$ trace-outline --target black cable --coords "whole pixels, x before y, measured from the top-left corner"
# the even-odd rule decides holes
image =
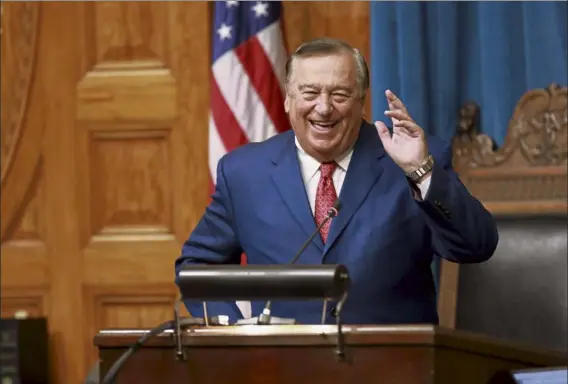
[[[148,332],[141,337],[126,351],[119,357],[111,367],[105,376],[101,383],[104,384],[113,384],[119,371],[122,367],[128,358],[130,358],[147,340],[168,330],[175,328],[175,321],[170,320],[159,325]]]

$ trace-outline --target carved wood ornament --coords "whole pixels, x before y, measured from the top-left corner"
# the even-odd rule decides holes
[[[491,137],[478,132],[478,119],[481,110],[474,102],[468,102],[461,108],[458,128],[453,141],[454,155],[454,165],[464,183],[472,194],[478,198],[495,214],[566,213],[568,195],[567,191],[568,183],[567,175],[568,153],[567,143],[568,137],[568,95],[567,88],[553,84],[545,89],[535,89],[528,92],[520,99],[510,121],[504,145],[497,150]]]
[[[1,156],[1,180],[4,182],[14,156],[22,131],[23,122],[29,100],[29,96],[35,65],[35,55],[39,12],[39,8],[36,4],[27,2],[10,5],[8,16],[3,4],[1,8],[2,25],[0,33],[2,40],[2,73],[3,83],[11,86],[2,86],[2,103]]]
[[[41,115],[37,99],[39,86],[35,81],[37,66],[37,58],[40,11],[40,4],[32,2],[2,2],[1,65],[1,149],[0,153],[1,169],[1,200],[2,220],[0,226],[0,238],[3,242],[13,237],[19,214],[28,206],[38,183],[41,167],[44,124],[37,123]]]

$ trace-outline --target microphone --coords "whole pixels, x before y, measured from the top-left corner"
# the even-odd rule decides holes
[[[305,242],[300,248],[288,264],[295,264],[301,255],[307,247],[319,232],[322,227],[330,220],[338,215],[341,205],[339,199],[336,199],[332,207],[328,210],[327,214],[324,219],[312,234],[308,238]],[[265,305],[264,309],[258,318],[257,325],[266,325],[270,323],[271,315],[271,302],[272,301],[268,300]]]

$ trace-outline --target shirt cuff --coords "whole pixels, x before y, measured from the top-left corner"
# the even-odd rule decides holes
[[[420,195],[417,197],[422,200],[426,200],[426,197],[430,186],[431,180],[432,178],[430,173],[427,178],[419,183],[416,184],[419,193],[416,194]]]

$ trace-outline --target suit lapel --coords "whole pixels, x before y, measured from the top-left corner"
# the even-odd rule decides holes
[[[294,135],[290,134],[289,139],[285,141],[285,145],[272,161],[275,163],[275,170],[272,175],[272,179],[278,191],[294,218],[306,233],[306,237],[310,236],[316,229],[315,221],[309,203],[306,191],[301,174],[299,162],[296,154],[296,150],[294,142]],[[323,252],[324,246],[321,237],[318,235],[314,237],[313,242]]]
[[[339,198],[341,204],[341,208],[338,216],[333,219],[323,253],[322,260],[357,210],[363,202],[378,179],[383,171],[383,167],[379,160],[384,156],[385,152],[375,127],[365,122],[362,126],[360,134],[354,149],[353,154]]]

